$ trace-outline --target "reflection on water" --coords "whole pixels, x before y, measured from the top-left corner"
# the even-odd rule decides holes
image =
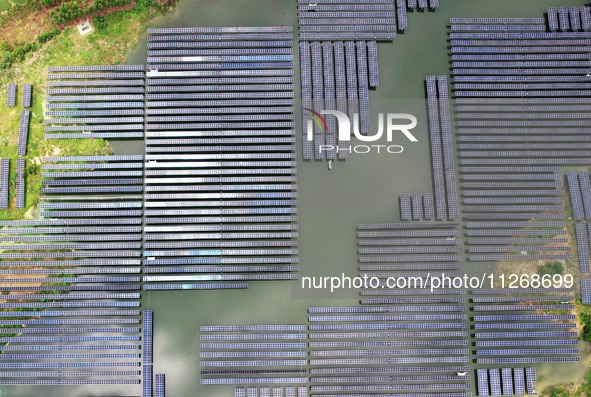
[[[304,163],[299,165],[300,241],[302,272],[307,275],[356,274],[355,226],[359,223],[395,222],[399,219],[397,198],[401,193],[430,191],[431,187],[430,163],[424,99],[424,79],[426,75],[449,73],[446,27],[450,17],[540,17],[548,5],[581,5],[581,1],[531,0],[443,0],[437,12],[417,12],[409,14],[409,29],[392,43],[379,45],[380,87],[370,94],[373,118],[380,112],[407,112],[418,116],[420,124],[417,128],[418,143],[405,145],[405,153],[397,155],[371,155],[355,156],[344,163],[336,163],[330,172],[324,164]],[[357,301],[355,293],[344,296],[341,300],[311,299],[285,282],[252,282],[247,291],[197,291],[147,292],[143,293],[142,308],[155,310],[154,355],[154,373],[166,373],[167,396],[190,397],[196,396],[223,397],[233,395],[232,386],[200,386],[198,361],[199,325],[211,324],[306,323],[306,308],[315,305],[354,305]],[[247,26],[292,25],[296,36],[295,54],[297,58],[296,0],[180,0],[176,12],[152,21],[152,26]],[[580,364],[538,365],[539,390],[556,383],[581,381],[591,357],[589,345],[580,345],[584,355]],[[136,395],[140,389],[101,388],[101,393],[91,393],[97,388],[9,388],[4,395],[8,397],[30,397],[33,389],[36,396],[51,397],[101,395]],[[142,142],[113,142],[116,153],[143,153]],[[146,38],[129,54],[128,62],[144,64],[146,60]],[[482,272],[482,265],[466,265],[467,273]],[[296,105],[300,95],[296,91]],[[299,74],[296,63],[296,81]]]

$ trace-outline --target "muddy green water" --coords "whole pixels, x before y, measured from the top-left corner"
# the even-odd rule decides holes
[[[409,112],[420,118],[416,131],[419,142],[411,145],[404,143],[405,151],[398,155],[358,155],[344,163],[337,163],[331,172],[322,163],[302,163],[298,164],[300,227],[300,259],[303,275],[356,274],[357,263],[355,229],[358,223],[395,222],[399,220],[397,197],[402,193],[431,191],[431,177],[424,94],[424,77],[430,74],[449,74],[446,26],[450,17],[540,17],[548,5],[580,5],[581,1],[519,0],[443,0],[437,12],[417,12],[408,14],[408,30],[390,43],[379,44],[380,87],[369,94],[373,117],[379,112]],[[233,397],[232,386],[199,386],[198,348],[199,344],[199,325],[228,324],[306,323],[306,309],[311,306],[326,305],[354,305],[357,301],[356,292],[331,300],[326,295],[312,297],[284,282],[251,282],[248,291],[210,291],[143,292],[142,308],[155,311],[154,353],[154,373],[166,373],[166,392],[168,397]],[[295,76],[298,81],[296,0],[181,0],[173,13],[156,19],[149,25],[162,27],[290,25],[294,27],[296,69]],[[45,397],[139,395],[140,388],[81,388],[19,388],[6,388],[0,396],[13,397],[41,396]],[[580,345],[584,352],[581,364],[538,365],[538,391],[551,384],[580,381],[589,364],[590,350],[588,345]],[[113,144],[114,151],[121,154],[144,153],[140,142],[118,142]],[[146,38],[128,55],[128,63],[146,63]],[[473,274],[488,270],[485,265],[466,265],[466,273]],[[296,83],[296,104],[300,100]]]

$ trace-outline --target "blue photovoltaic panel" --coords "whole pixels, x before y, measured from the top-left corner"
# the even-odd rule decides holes
[[[515,368],[513,369],[514,373],[514,379],[515,395],[517,396],[521,396],[525,395],[525,376],[524,369],[522,368]]]
[[[536,375],[536,369],[532,367],[530,367],[525,369],[526,379],[526,388],[527,394],[532,395],[533,395],[537,394],[536,389],[537,378]]]
[[[20,157],[17,161],[17,176],[16,187],[17,191],[16,200],[16,208],[24,208],[25,204],[25,185],[24,176],[25,160]]]
[[[501,369],[502,379],[502,392],[503,396],[513,396],[514,393],[513,388],[513,377],[511,368],[503,368]]]
[[[583,304],[591,304],[591,278],[587,277],[581,277],[580,281],[581,289],[581,300]]]
[[[22,107],[25,108],[29,108],[31,107],[32,97],[32,85],[30,84],[24,84],[23,88],[22,101]]]
[[[149,310],[143,310],[143,335],[142,342],[143,340],[142,353],[142,363],[152,365],[152,353],[153,345],[152,341],[153,325],[153,311]]]
[[[490,395],[493,396],[500,396],[502,395],[501,388],[501,383],[500,372],[499,368],[492,368],[490,369],[489,369],[490,391]]]
[[[486,369],[477,369],[477,383],[478,395],[481,396],[490,396],[490,393],[488,381],[488,373]]]
[[[8,84],[7,93],[7,107],[12,108],[16,107],[16,103],[17,87],[15,83],[10,83]]]
[[[154,396],[155,397],[165,397],[165,374],[155,374]]]
[[[412,220],[411,219],[412,215],[411,208],[411,199],[409,195],[405,194],[404,194],[400,196],[400,202],[401,220],[406,221]]]

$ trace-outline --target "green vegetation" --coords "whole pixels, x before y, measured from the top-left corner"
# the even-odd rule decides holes
[[[546,389],[542,393],[542,397],[586,397],[591,396],[591,369],[586,372],[584,379],[584,383],[580,384],[573,384],[553,386]]]
[[[68,27],[60,32],[57,28],[47,29],[45,34],[39,34],[25,51],[19,51],[9,66],[0,73],[0,112],[3,121],[0,125],[0,157],[11,159],[10,198],[10,209],[0,211],[0,219],[21,219],[27,210],[38,203],[41,186],[41,169],[42,157],[50,155],[102,155],[111,153],[108,142],[100,139],[79,139],[45,140],[43,123],[46,71],[49,66],[119,64],[125,61],[125,56],[145,31],[145,23],[160,11],[159,3],[149,0],[140,0],[134,9],[121,11],[101,17],[100,28],[88,35],[80,36],[75,26]],[[14,206],[16,171],[16,152],[21,109],[20,104],[20,94],[24,83],[33,84],[33,99],[26,162],[26,198],[25,209],[17,210]],[[11,81],[19,85],[17,108],[7,108],[5,98],[7,86]],[[9,23],[15,22],[15,32],[19,32],[19,21],[11,15],[0,17],[0,28],[10,28]],[[0,63],[8,50],[22,46],[16,43],[6,44],[0,35]]]
[[[50,14],[55,23],[60,24],[65,23],[69,21],[80,17],[84,15],[84,12],[79,2],[75,0],[71,1],[62,3],[53,10],[52,10]]]
[[[539,267],[538,272],[540,276],[548,275],[552,276],[557,274],[561,275],[564,274],[564,265],[560,262],[549,262]]]
[[[2,12],[11,8],[13,4],[21,4],[26,2],[28,0],[10,0],[12,1],[6,0],[0,0],[0,12]]]
[[[59,29],[55,28],[51,30],[38,35],[36,41],[24,44],[15,43],[12,47],[6,42],[0,42],[0,70],[4,69],[8,69],[16,62],[23,62],[28,53],[33,52],[41,48],[42,45],[60,33]]]
[[[581,334],[581,339],[587,342],[591,342],[591,307],[588,305],[583,305],[578,302],[579,316],[579,320],[582,326],[583,326],[583,330]]]

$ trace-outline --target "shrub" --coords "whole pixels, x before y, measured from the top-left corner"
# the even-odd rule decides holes
[[[52,10],[50,14],[55,23],[59,24],[64,23],[77,18],[83,15],[84,13],[82,9],[76,0],[72,1],[63,3],[59,6]]]
[[[552,276],[556,274],[560,274],[560,275],[564,274],[564,267],[562,263],[560,262],[550,262],[543,265],[539,268],[538,272],[539,276],[548,275]]]
[[[44,43],[50,40],[54,37],[58,35],[61,31],[57,28],[55,28],[49,31],[45,32],[44,32],[39,35],[38,34],[37,41],[40,43]]]
[[[101,16],[93,18],[93,22],[94,28],[98,30],[102,30],[106,28],[108,24],[107,23],[104,17],[99,17]]]

